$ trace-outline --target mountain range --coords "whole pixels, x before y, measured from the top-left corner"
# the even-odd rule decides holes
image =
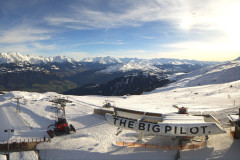
[[[52,91],[60,93],[76,94],[81,95],[89,94],[112,95],[135,94],[142,94],[143,92],[150,91],[158,87],[160,87],[174,81],[170,78],[176,74],[184,74],[210,66],[218,64],[219,62],[198,61],[192,60],[166,59],[167,58],[151,59],[125,58],[105,57],[98,57],[79,59],[75,59],[64,56],[46,57],[42,57],[31,55],[25,55],[18,53],[0,53],[0,90],[17,90],[30,91],[45,92]],[[131,83],[126,83],[130,80],[131,78]],[[93,86],[99,86],[97,87],[91,87]]]
[[[200,64],[204,65],[205,64],[209,65],[210,64],[215,64],[219,62],[206,61],[186,60],[175,59],[161,58],[148,59],[128,58],[119,58],[107,56],[108,57],[98,57],[88,58],[78,59],[70,58],[65,56],[61,56],[45,57],[33,55],[24,55],[20,53],[0,53],[0,64],[9,63],[28,63],[32,64],[51,63],[60,63],[67,62],[71,63],[84,62],[94,63],[107,64],[118,64],[116,63],[125,64],[131,62],[139,63],[141,62],[150,63],[153,65],[171,64],[175,65],[188,64]]]

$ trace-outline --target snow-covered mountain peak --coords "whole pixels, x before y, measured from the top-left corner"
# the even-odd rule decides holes
[[[125,72],[133,70],[149,71],[160,72],[161,72],[161,70],[153,65],[147,61],[136,62],[133,60],[130,61],[130,62],[123,64],[121,64],[110,66],[109,67],[105,69],[100,71],[102,73],[111,73],[120,71],[121,72]]]
[[[20,53],[0,53],[0,64],[7,63],[21,63],[26,62],[34,64],[53,62],[59,63],[66,62],[74,63],[72,62],[89,62],[93,63],[110,64],[126,64],[130,63],[130,62],[135,64],[144,62],[144,64],[148,63],[152,65],[172,64],[173,65],[191,64],[193,65],[198,64],[202,65],[207,64],[217,64],[217,62],[198,61],[192,60],[184,60],[176,59],[162,58],[148,59],[128,58],[118,58],[109,56],[105,57],[101,57],[85,58],[78,60],[64,56],[44,57],[42,57],[34,55],[24,55]]]
[[[112,64],[121,63],[123,62],[119,59],[114,57],[106,56],[108,57],[100,57],[86,58],[82,59],[81,62],[90,62],[95,63],[108,64]]]
[[[42,57],[34,55],[23,55],[20,53],[0,53],[0,64],[7,63],[27,63],[36,64],[52,62],[60,63],[65,62],[69,62],[71,63],[75,61],[74,59],[64,56],[46,57]]]
[[[29,60],[28,56],[25,56],[19,53],[0,53],[0,63],[13,63],[21,61],[21,62],[23,61],[27,61]]]

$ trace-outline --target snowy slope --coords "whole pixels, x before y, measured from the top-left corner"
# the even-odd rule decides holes
[[[214,84],[218,84],[236,81],[239,80],[240,80],[240,61],[238,60],[234,60],[236,61],[231,61],[217,65],[211,66],[197,70],[187,74],[181,75],[175,77],[175,80],[177,80],[176,85],[178,87],[187,87],[203,85]]]
[[[118,107],[127,108],[162,113],[172,113],[177,111],[171,106],[174,104],[181,106],[186,106],[190,108],[190,112],[199,113],[212,113],[225,125],[227,122],[226,115],[237,111],[237,106],[240,106],[240,81],[237,81],[229,83],[219,84],[185,88],[177,88],[170,90],[138,96],[107,97],[97,96],[69,96],[68,99],[74,102],[72,104],[68,104],[66,109],[68,121],[75,126],[77,133],[69,135],[54,138],[51,143],[43,143],[39,145],[40,155],[44,159],[119,159],[140,159],[144,160],[149,158],[154,159],[172,159],[175,155],[176,151],[168,151],[151,149],[129,148],[115,146],[115,141],[125,141],[134,142],[137,138],[137,134],[131,131],[125,130],[119,136],[115,136],[116,128],[107,124],[103,117],[93,114],[93,109],[101,107],[104,100],[107,99],[113,100]],[[20,105],[23,110],[21,114],[35,129],[45,129],[50,124],[54,122],[54,112],[50,109],[52,105],[49,101],[51,97],[60,95],[53,93],[49,93],[41,94],[37,93],[19,92],[14,91],[6,95],[1,96],[1,100],[5,101],[18,95],[22,95],[28,101],[26,105]],[[222,134],[224,135],[210,136],[208,147],[200,150],[190,151],[185,151],[181,153],[182,159],[195,159],[196,156],[203,155],[198,159],[213,159],[217,158],[228,159],[238,159],[240,146],[240,140],[233,141],[229,134]],[[156,138],[147,136],[145,142],[161,144],[161,137]],[[9,102],[10,105],[14,106],[15,102]],[[159,138],[159,142],[155,140]],[[0,106],[3,106],[1,102]]]
[[[66,111],[68,122],[75,126],[77,133],[65,136],[56,137],[52,139],[51,143],[42,143],[37,147],[40,151],[40,155],[41,159],[81,159],[110,160],[115,159],[119,160],[134,159],[144,160],[151,159],[155,160],[162,159],[173,159],[177,151],[171,150],[169,151],[156,149],[134,148],[120,147],[115,145],[116,141],[136,142],[138,134],[136,132],[125,130],[118,136],[115,135],[117,128],[113,127],[106,123],[104,117],[93,114],[93,109],[102,107],[104,100],[108,99],[114,101],[116,106],[124,108],[161,113],[175,113],[177,109],[171,106],[174,105],[189,107],[189,113],[213,114],[220,122],[224,126],[228,133],[219,135],[209,136],[208,147],[199,150],[181,151],[181,159],[239,159],[240,155],[240,140],[233,140],[229,134],[229,129],[227,115],[233,113],[237,113],[240,106],[240,80],[232,74],[240,72],[235,72],[239,66],[239,62],[235,61],[198,71],[199,75],[195,72],[186,75],[177,82],[166,87],[157,89],[153,92],[142,95],[113,97],[95,96],[67,96],[73,103],[67,104]],[[54,93],[44,93],[44,94],[15,91],[0,96],[0,107],[4,107],[8,105],[16,107],[16,103],[13,98],[20,95],[24,97],[27,101],[25,105],[21,102],[22,111],[20,115],[29,122],[32,127],[37,130],[46,130],[47,126],[55,121],[54,111],[51,109],[52,103],[48,102],[52,97],[61,95]],[[166,137],[145,136],[143,142],[145,143],[163,145],[171,145],[175,144]],[[212,79],[216,79],[215,83],[210,83]],[[203,78],[206,75],[208,78]],[[196,84],[201,82],[201,85]],[[208,79],[210,80],[205,82]]]

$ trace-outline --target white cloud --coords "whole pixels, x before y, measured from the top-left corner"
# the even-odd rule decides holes
[[[57,48],[56,45],[57,44],[42,44],[37,42],[34,42],[30,44],[36,49],[41,50],[55,50]]]
[[[76,5],[70,5],[68,13],[61,14],[55,14],[58,16],[51,16],[44,18],[48,23],[52,25],[58,25],[76,29],[87,29],[110,28],[116,28],[124,26],[139,26],[146,22],[161,21],[165,21],[175,25],[176,28],[183,29],[189,29],[194,28],[203,29],[216,28],[220,29],[219,22],[223,13],[231,6],[234,5],[235,0],[212,0],[210,1],[194,0],[129,0],[129,1],[115,0],[105,5],[108,6],[107,10],[100,10],[92,9],[91,6],[82,6],[82,4]]]
[[[109,41],[107,38],[103,40],[99,38],[96,40],[92,39],[92,42],[78,43],[73,39],[72,47],[62,45],[57,47],[57,44],[47,44],[47,40],[52,40],[53,33],[56,33],[56,37],[61,33],[66,31],[83,30],[108,29],[129,26],[133,27],[140,26],[148,22],[164,22],[166,28],[162,28],[164,33],[168,34],[168,27],[173,27],[177,35],[181,31],[193,33],[195,37],[189,34],[189,41],[162,46],[164,49],[155,48],[149,51],[140,48],[139,50],[114,50],[98,51],[100,55],[121,55],[146,58],[149,57],[170,57],[185,58],[192,57],[196,58],[197,53],[203,55],[213,55],[217,57],[217,53],[224,57],[223,51],[230,53],[239,53],[240,49],[237,43],[240,36],[240,22],[236,19],[240,12],[240,2],[236,0],[211,0],[207,1],[199,0],[123,0],[105,1],[86,1],[84,6],[81,0],[79,3],[68,1],[64,10],[58,12],[54,8],[50,11],[46,9],[46,13],[41,13],[38,20],[31,19],[31,16],[21,16],[20,20],[16,20],[13,27],[8,29],[1,26],[0,35],[0,43],[1,49],[7,52],[12,50],[27,53],[35,51],[37,54],[40,50],[45,51],[49,50],[50,54],[54,51],[60,52],[67,49],[77,50],[75,47],[89,45],[120,45],[125,44],[122,40]],[[152,39],[158,40],[157,36],[155,35],[156,31],[150,31],[143,34],[142,38],[151,40]],[[177,38],[186,38],[179,34],[176,38],[176,42],[182,40]],[[204,42],[198,40],[204,38],[212,41]],[[169,33],[168,41],[174,41]],[[97,53],[84,53],[87,55],[96,55]],[[224,40],[214,40],[219,36]],[[52,26],[55,31],[47,29]],[[196,38],[197,33],[203,34]],[[106,3],[100,5],[97,3]],[[10,23],[5,26],[11,26]],[[70,52],[74,55],[76,52]],[[70,30],[65,30],[67,28]],[[60,35],[64,36],[65,34]]]
[[[121,45],[125,44],[122,40],[119,40],[115,41],[111,41],[113,42],[105,41],[92,42],[84,43],[78,43],[74,44],[74,47],[80,46],[95,45]]]
[[[29,49],[26,45],[20,44],[6,45],[8,46],[1,44],[0,46],[1,50],[0,52],[17,52],[26,54],[31,53],[31,49]]]
[[[142,38],[147,39],[155,39],[155,37],[151,36],[142,36]]]
[[[36,41],[47,40],[51,38],[51,36],[47,33],[50,33],[50,31],[45,29],[42,29],[30,26],[31,25],[23,25],[15,27],[14,27],[7,30],[1,31],[0,32],[0,43],[14,44],[15,43],[28,43]]]

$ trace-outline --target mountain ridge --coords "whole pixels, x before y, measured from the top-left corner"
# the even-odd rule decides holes
[[[167,58],[157,58],[149,59],[129,58],[120,58],[107,56],[105,57],[97,57],[89,58],[77,59],[59,55],[60,56],[46,57],[39,56],[33,55],[24,55],[20,53],[12,53],[14,52],[6,53],[2,52],[1,54],[0,52],[0,64],[9,63],[24,63],[24,62],[33,64],[48,63],[56,63],[71,62],[69,63],[80,62],[96,63],[107,64],[124,64],[132,62],[138,63],[141,62],[150,63],[154,65],[169,64],[177,65],[182,64],[209,64],[207,65],[216,64],[220,62],[208,61],[202,61],[181,59]]]
[[[24,55],[20,53],[0,53],[0,64],[9,63],[27,63],[34,64],[49,63],[57,63],[68,62],[72,62],[77,61],[72,58],[71,58],[64,56],[47,57],[43,57],[32,55]]]
[[[188,60],[166,59],[149,59],[127,58],[99,57],[77,60],[65,56],[47,57],[43,57],[28,55],[26,56],[19,53],[0,53],[0,90],[17,90],[41,92],[45,92],[52,91],[60,93],[77,88],[83,89],[86,88],[92,84],[101,84],[101,88],[91,93],[100,93],[97,91],[104,91],[108,95],[112,95],[111,92],[114,91],[117,95],[131,93],[133,89],[137,94],[152,90],[157,87],[161,87],[163,81],[160,82],[162,78],[171,80],[171,82],[180,77],[173,76],[178,75],[184,76],[185,74],[192,75],[192,79],[196,79],[193,84],[188,83],[187,85],[203,84],[199,82],[202,78],[195,74],[205,74],[208,79],[211,75],[211,69],[205,70],[198,70],[211,65],[206,62]],[[133,80],[133,83],[127,83],[130,79],[125,77],[133,74],[138,76],[131,76]],[[106,88],[123,88],[125,90],[107,90]],[[210,83],[217,83],[219,79],[210,79]],[[135,83],[139,83],[141,87],[135,86]],[[147,73],[150,75],[148,76],[142,76]],[[190,72],[197,70],[194,74]],[[137,74],[142,72],[143,75]],[[233,70],[237,70],[236,66]],[[217,62],[211,62],[210,64],[215,63]],[[218,65],[224,64],[223,62]]]

